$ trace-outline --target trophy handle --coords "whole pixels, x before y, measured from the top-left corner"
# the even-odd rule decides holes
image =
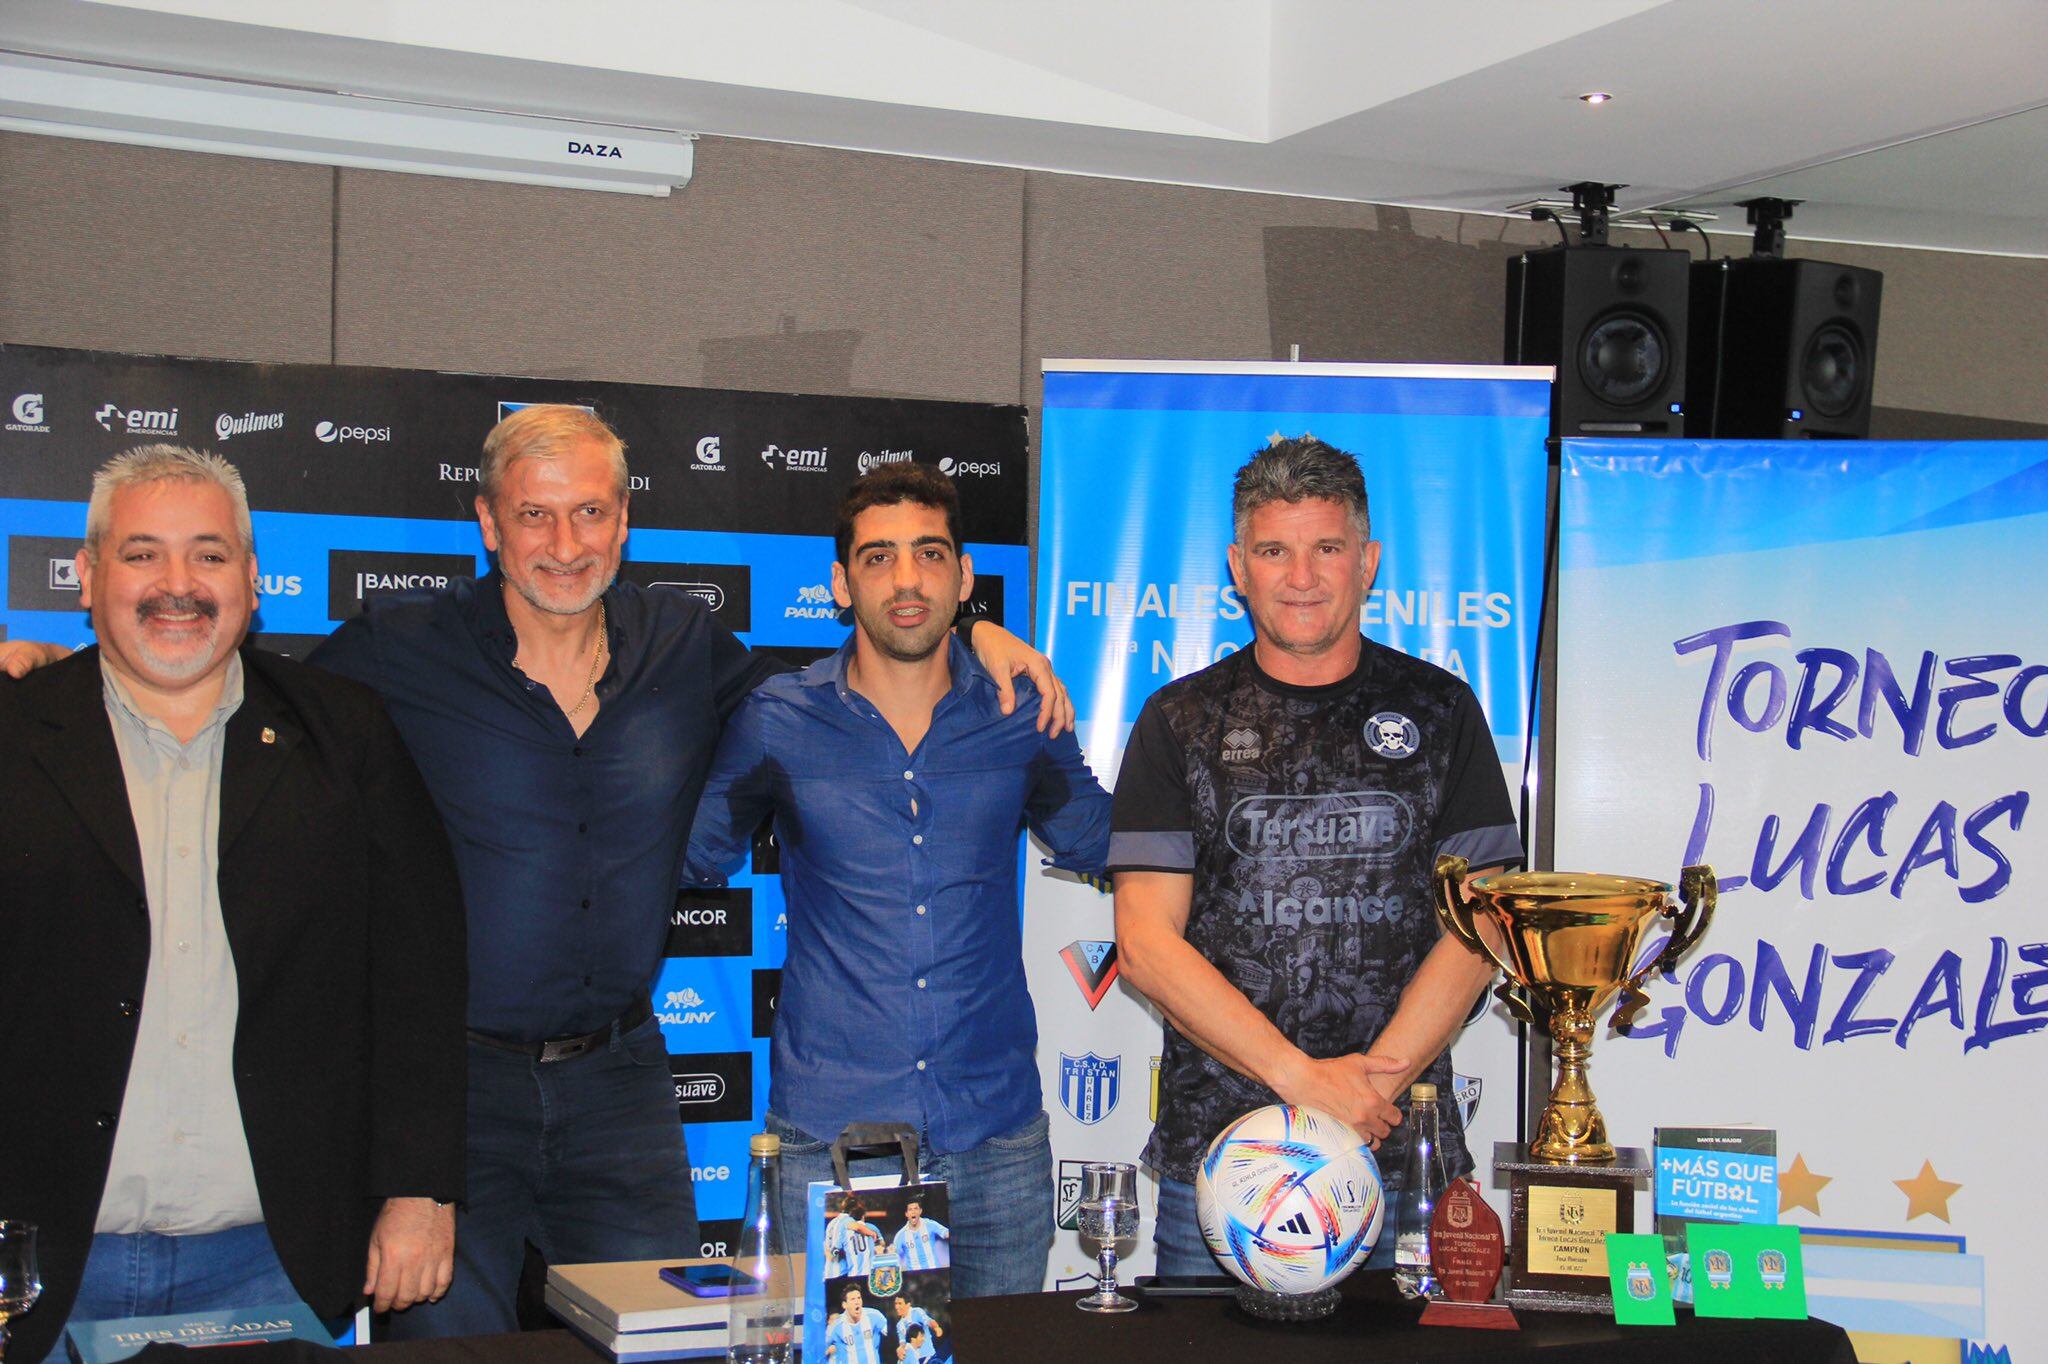
[[[1670,915],[1674,922],[1671,935],[1664,949],[1626,981],[1622,989],[1622,999],[1614,1014],[1613,1027],[1621,1035],[1627,1036],[1637,1015],[1649,999],[1640,986],[1650,975],[1672,971],[1681,956],[1695,944],[1713,917],[1718,897],[1718,881],[1710,867],[1702,864],[1685,867],[1680,882],[1681,909]]]
[[[1489,959],[1495,967],[1513,979],[1513,968],[1497,954],[1475,926],[1471,907],[1462,894],[1462,885],[1470,870],[1466,857],[1448,854],[1439,856],[1435,869],[1435,881],[1438,894],[1437,911],[1442,923],[1465,945]]]

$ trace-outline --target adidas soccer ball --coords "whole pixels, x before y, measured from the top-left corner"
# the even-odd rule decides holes
[[[1236,1118],[1212,1141],[1197,1171],[1198,1220],[1209,1248],[1229,1272],[1251,1287],[1278,1294],[1308,1294],[1337,1283],[1369,1255],[1383,1228],[1384,1198],[1377,1164],[1363,1137],[1348,1124],[1314,1108],[1272,1104]]]

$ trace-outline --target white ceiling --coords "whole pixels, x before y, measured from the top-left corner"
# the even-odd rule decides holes
[[[0,49],[100,60],[172,71],[739,136],[1100,175],[1493,213],[1581,178],[1625,182],[1620,208],[1681,204],[1721,207],[1755,192],[1801,199],[1792,237],[2048,256],[2048,0],[1052,0],[379,0],[9,0],[0,7]],[[1593,89],[1616,96],[1597,108],[1575,98]]]

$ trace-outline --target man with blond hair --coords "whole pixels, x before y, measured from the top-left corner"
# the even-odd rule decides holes
[[[0,1115],[0,1209],[40,1225],[45,1297],[17,1329],[16,1357],[36,1361],[55,1346],[65,1322],[259,1308],[301,1298],[332,1318],[366,1294],[380,1312],[439,1297],[451,1280],[454,1201],[463,1186],[463,918],[455,868],[430,796],[376,695],[353,682],[245,647],[259,577],[242,478],[218,455],[152,445],[115,457],[96,477],[76,573],[99,643],[22,681],[0,685],[0,818],[7,875],[0,897],[0,1034],[12,1039],[9,1084],[22,1099]]]

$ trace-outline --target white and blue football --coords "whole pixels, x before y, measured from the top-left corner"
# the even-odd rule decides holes
[[[1326,1113],[1306,1107],[1273,1104],[1235,1118],[1211,1143],[1196,1173],[1198,1217],[1207,1245],[1228,1272],[1254,1288],[1281,1294],[1309,1294],[1340,1281],[1370,1254],[1383,1228],[1384,1198],[1377,1162],[1363,1137],[1350,1125]]]

